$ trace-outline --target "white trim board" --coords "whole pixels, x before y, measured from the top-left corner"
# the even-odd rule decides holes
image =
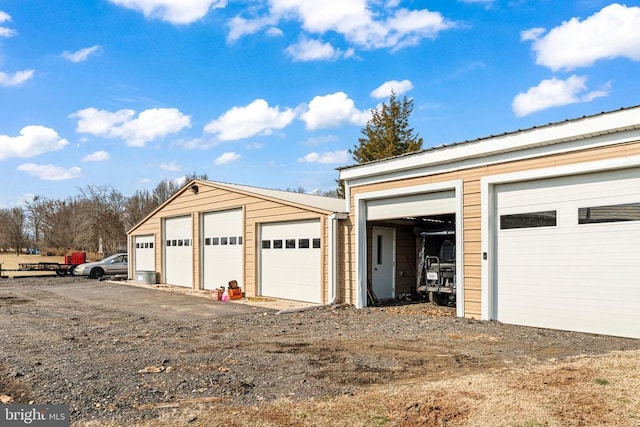
[[[640,132],[640,106],[598,115],[548,125],[481,139],[444,146],[409,155],[363,165],[354,166],[340,170],[340,179],[352,181],[368,177],[375,177],[395,171],[404,171],[444,163],[449,164],[472,158],[485,158],[504,153],[516,152],[544,146],[546,154],[554,151],[548,146],[584,145],[585,141],[589,144],[599,141],[605,145],[612,145],[611,140],[624,139],[626,135],[637,136]]]

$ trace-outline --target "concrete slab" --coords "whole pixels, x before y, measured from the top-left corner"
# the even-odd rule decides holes
[[[241,299],[235,300],[231,300],[225,303],[244,305],[250,307],[262,308],[272,310],[279,311],[298,310],[320,306],[318,304],[306,302],[281,299],[269,297],[244,297]],[[114,281],[108,280],[108,282],[122,284],[130,286],[155,289],[162,291],[188,295],[212,300],[210,290],[196,290],[189,288],[179,286],[162,284],[147,284],[131,280],[119,281]]]

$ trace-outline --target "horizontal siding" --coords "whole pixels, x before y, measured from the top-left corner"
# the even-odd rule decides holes
[[[162,220],[166,218],[192,214],[193,222],[193,273],[194,287],[201,288],[200,224],[201,214],[232,209],[244,209],[243,274],[244,293],[249,297],[257,295],[257,258],[259,254],[256,241],[257,235],[257,229],[260,223],[315,219],[321,219],[321,233],[323,245],[322,291],[326,298],[328,290],[326,284],[328,280],[327,264],[328,248],[327,244],[328,240],[326,221],[322,220],[325,215],[311,210],[307,210],[301,207],[284,205],[275,201],[199,184],[199,191],[196,195],[187,190],[165,205],[142,223],[138,225],[131,235],[145,235],[154,234],[156,238],[156,269],[161,275],[164,269],[162,254]],[[161,284],[164,279],[160,276]]]

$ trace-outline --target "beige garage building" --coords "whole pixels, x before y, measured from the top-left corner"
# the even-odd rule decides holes
[[[361,307],[367,306],[367,286],[371,285],[379,296],[392,298],[415,291],[416,282],[417,234],[430,227],[449,228],[454,235],[457,315],[516,324],[640,338],[640,106],[430,149],[419,153],[340,169],[340,176],[345,182],[351,230],[345,238],[346,264],[343,270],[345,300]]]
[[[247,296],[264,296],[319,303],[331,303],[338,299],[338,264],[343,262],[340,256],[343,244],[341,240],[345,206],[344,200],[319,196],[202,180],[192,180],[127,233],[130,257],[129,278],[146,277],[151,273],[161,283],[196,289],[213,289],[225,286],[232,280],[237,281]]]

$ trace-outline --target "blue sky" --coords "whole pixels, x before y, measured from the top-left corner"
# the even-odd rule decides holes
[[[378,0],[0,0],[0,208],[12,207],[35,195],[61,199],[74,195],[87,184],[110,185],[127,196],[139,189],[152,189],[161,179],[179,179],[189,172],[206,173],[209,179],[279,189],[304,187],[307,191],[335,189],[336,167],[352,164],[350,153],[372,109],[387,99],[391,89],[414,100],[411,124],[424,140],[424,147],[453,143],[640,104],[640,2],[613,3],[609,1],[448,0],[444,1]]]

